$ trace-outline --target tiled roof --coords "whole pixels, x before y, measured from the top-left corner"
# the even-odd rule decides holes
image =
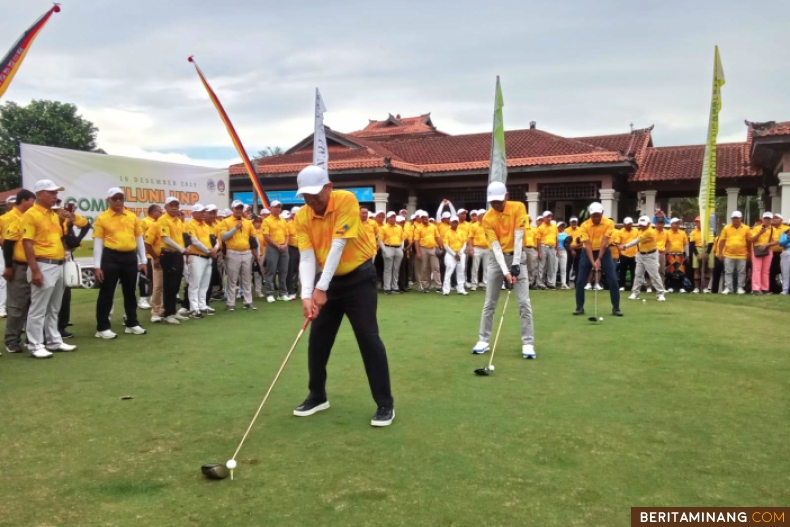
[[[652,145],[651,133],[654,127],[652,126],[642,129],[634,130],[628,133],[598,136],[576,137],[575,139],[604,149],[608,151],[618,152],[628,156],[632,156],[636,158],[637,162],[641,162],[648,147]]]
[[[447,135],[442,132],[438,131],[430,119],[430,113],[415,117],[402,118],[398,115],[394,117],[390,114],[387,119],[379,121],[371,120],[367,126],[362,130],[353,132],[346,134],[353,137],[368,138],[376,138],[412,136],[437,135]]]
[[[699,180],[701,176],[705,149],[705,145],[693,145],[689,146],[659,147],[648,148],[643,162],[630,180],[636,182],[641,182],[694,179]],[[761,175],[761,172],[750,164],[748,142],[740,143],[723,143],[717,145],[717,178],[732,178]]]
[[[786,135],[790,135],[790,121],[780,122],[771,121],[759,123],[756,122],[744,121],[749,128],[750,136],[755,138],[758,137],[781,136]]]

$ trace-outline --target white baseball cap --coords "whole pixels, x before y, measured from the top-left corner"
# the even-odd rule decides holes
[[[291,211],[290,211],[292,215],[294,215],[299,211],[301,207],[297,206],[293,206],[295,207],[292,207]]]
[[[458,209],[457,212],[458,214],[463,213],[467,213],[468,211],[466,209],[462,208],[460,209]]]
[[[407,221],[406,220],[404,216],[397,215],[396,218],[396,222],[398,223]]]
[[[571,217],[569,221],[570,222],[577,222],[578,224],[578,218],[576,217]]]
[[[5,202],[7,205],[16,203],[16,196],[10,196]]]
[[[112,197],[119,194],[125,195],[124,194],[123,190],[118,187],[111,187],[107,192],[107,197]]]
[[[479,209],[478,211],[478,215],[482,214],[485,215],[487,211],[484,209]]]
[[[305,194],[315,195],[320,193],[324,186],[331,182],[330,181],[327,173],[322,167],[311,165],[305,168],[298,174],[297,179],[298,188],[297,193],[297,197],[301,197]]]
[[[41,191],[65,191],[64,187],[56,185],[55,183],[50,180],[41,180],[37,181],[34,187],[34,193],[37,193]]]
[[[670,220],[670,224],[677,222],[679,223],[681,220],[678,218],[675,217]]]
[[[592,202],[588,208],[589,213],[592,214],[599,213],[603,213],[604,210],[602,204],[598,202]]]
[[[168,196],[165,201],[165,205],[175,202],[180,204],[180,202],[178,198],[174,196]]]
[[[766,211],[762,216],[762,218],[767,219],[773,219],[774,215],[772,212]]]
[[[397,216],[397,213],[393,211],[388,211],[386,215],[387,218],[395,216]]]
[[[214,204],[210,204],[205,207],[205,211],[207,212],[216,211],[218,210],[217,206]]]
[[[454,215],[450,217],[450,222],[456,222],[460,221],[457,215]]]
[[[778,218],[783,220],[784,219],[782,215],[778,213],[775,213],[774,216],[774,218]],[[15,200],[15,196],[13,199]],[[9,199],[11,199],[10,197]]]
[[[269,209],[265,208],[261,210],[261,215],[270,215],[271,213]]]
[[[505,200],[507,193],[507,189],[504,183],[498,181],[494,181],[489,184],[487,188],[487,202],[497,201],[501,201]]]
[[[543,212],[542,217],[550,216],[554,216],[553,215],[551,211],[544,211],[544,214]]]
[[[228,217],[232,215],[230,209],[223,209],[220,215],[224,217]]]
[[[650,225],[650,218],[647,216],[641,216],[638,220],[638,222],[637,222],[639,226],[646,226]]]
[[[741,212],[739,211],[735,211],[731,214],[731,218],[741,218],[743,217]]]
[[[291,216],[290,212],[286,210],[281,213],[281,218],[288,220]]]
[[[633,224],[633,219],[630,217],[626,217],[623,221],[624,225]]]
[[[539,214],[536,218],[536,220],[539,220],[543,218],[543,214]]]
[[[199,203],[195,203],[191,208],[191,211],[194,212],[202,212],[206,210],[206,207]]]
[[[279,200],[275,200],[271,202],[270,205],[271,208],[279,206],[282,206],[282,204]]]
[[[375,216],[384,215],[386,214],[385,211],[381,210],[375,213]]]
[[[443,219],[451,218],[452,214],[449,212],[443,212],[441,216],[442,220]]]
[[[244,203],[242,201],[238,200],[234,200],[231,204],[231,207],[229,208],[234,209],[240,207],[244,207]]]

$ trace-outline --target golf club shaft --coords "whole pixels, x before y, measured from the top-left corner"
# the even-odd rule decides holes
[[[279,369],[252,420],[231,459],[235,460],[253,426],[269,396],[278,379],[285,367],[291,355],[311,320],[310,318],[306,319],[289,351]]]
[[[506,310],[512,289],[511,287],[508,291],[499,324],[497,332],[495,336],[494,344],[490,358],[488,368],[490,369],[496,349],[498,340],[503,323]]]

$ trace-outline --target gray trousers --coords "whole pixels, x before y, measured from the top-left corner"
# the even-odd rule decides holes
[[[790,249],[785,249],[781,254],[781,258],[780,262],[782,281],[782,294],[790,294]],[[9,313],[9,320],[10,318],[10,311]]]
[[[225,257],[225,261],[227,277],[227,292],[226,305],[231,307],[235,305],[235,301],[239,288],[239,280],[241,283],[241,288],[245,304],[252,304],[252,289],[251,285],[252,273],[252,255],[251,251],[236,251],[228,249]]]
[[[536,283],[538,274],[539,262],[537,255],[537,249],[532,247],[523,247],[523,253],[526,257],[526,264],[529,277],[529,283],[534,286]]]
[[[541,244],[541,259],[539,260],[538,281],[538,285],[548,285],[552,287],[556,287],[557,263],[556,247],[552,247]]]
[[[491,250],[483,247],[474,247],[473,251],[472,270],[472,287],[477,287],[478,283],[478,272],[482,264],[482,283],[485,287],[487,281],[488,263],[492,255]]]
[[[39,287],[31,284],[30,289],[31,301],[28,315],[26,332],[28,344],[28,350],[31,352],[45,348],[44,342],[54,347],[63,343],[58,327],[58,317],[65,289],[63,271],[63,265],[39,263],[39,268],[43,276],[43,285]],[[26,275],[31,276],[29,267]]]
[[[655,252],[647,255],[639,253],[636,256],[636,267],[632,287],[632,293],[639,294],[642,286],[645,282],[645,274],[646,272],[653,286],[658,294],[662,294],[666,292],[663,286],[663,282],[660,278],[659,273],[659,262],[660,252]],[[616,284],[609,286],[616,287]]]
[[[725,284],[725,288],[730,290],[731,292],[735,292],[736,290],[745,286],[745,280],[747,259],[740,259],[726,258],[724,260]],[[737,283],[733,288],[733,273],[737,271]]]
[[[21,337],[26,324],[27,316],[30,304],[31,288],[26,276],[27,265],[21,265],[14,263],[13,268],[14,273],[12,280],[7,283],[7,318],[5,334],[5,344],[8,349],[17,350],[21,348]]]
[[[267,244],[265,254],[266,266],[265,287],[267,295],[274,295],[275,287],[275,278],[277,278],[277,287],[280,297],[287,297],[287,287],[288,259],[289,257],[287,249],[283,253],[277,248]]]
[[[479,341],[488,343],[492,332],[494,315],[504,281],[504,275],[492,252],[488,268],[488,283],[486,289],[486,296],[479,333]],[[528,286],[529,282],[528,274],[525,264],[525,255],[522,251],[521,271],[513,290],[519,307],[522,344],[527,345],[532,345],[534,341],[534,332],[532,312]],[[505,255],[505,260],[508,268],[512,265],[513,255]]]
[[[403,250],[399,247],[384,246],[382,253],[383,257],[383,288],[385,291],[398,290],[398,281],[400,268],[403,257]]]

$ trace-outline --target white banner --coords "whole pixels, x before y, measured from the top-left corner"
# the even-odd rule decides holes
[[[327,111],[318,88],[316,88],[315,111],[314,137],[313,160],[313,165],[319,166],[328,172],[328,149],[323,121],[323,114]]]
[[[168,196],[177,196],[183,208],[189,211],[189,206],[198,202],[204,205],[214,204],[221,209],[229,207],[229,178],[228,169],[211,168],[100,154],[73,150],[31,145],[21,143],[21,159],[23,187],[32,190],[37,180],[48,179],[65,188],[59,195],[65,204],[75,203],[75,210],[81,215],[92,220],[107,208],[107,190],[113,187],[120,187],[126,194],[126,207],[140,217],[144,215],[148,207],[153,204],[163,205]]]

